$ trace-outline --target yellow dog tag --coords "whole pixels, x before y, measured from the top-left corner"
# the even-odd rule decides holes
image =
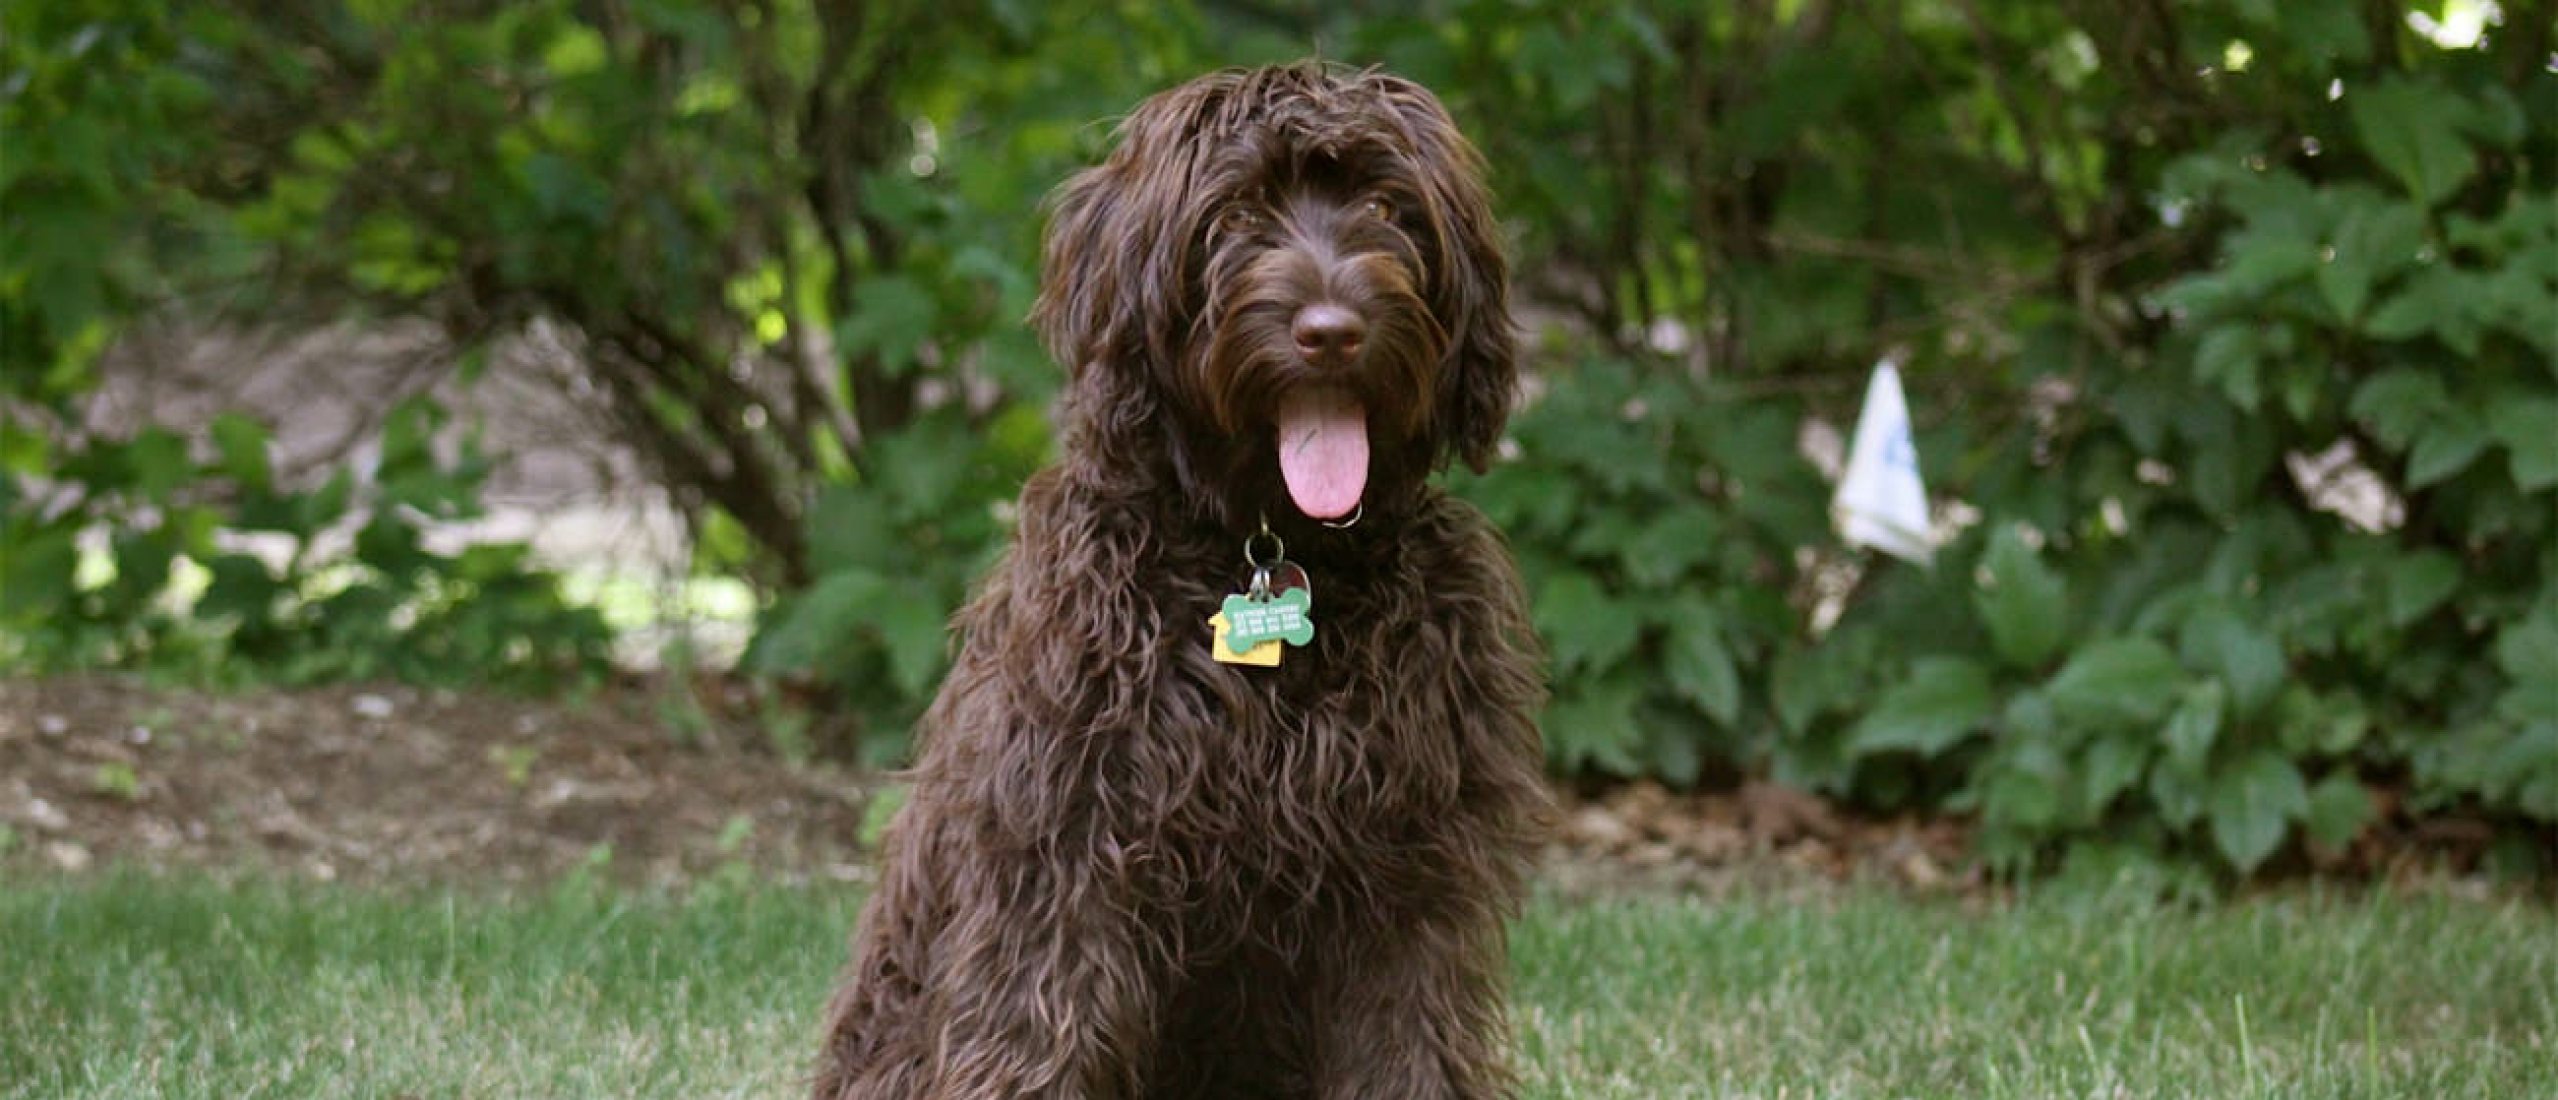
[[[1212,655],[1218,662],[1263,667],[1276,667],[1280,662],[1284,642],[1275,637],[1250,646],[1239,654],[1231,650],[1227,641],[1231,624],[1223,611],[1207,620],[1212,629]]]

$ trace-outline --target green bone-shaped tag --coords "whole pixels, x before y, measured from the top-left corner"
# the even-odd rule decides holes
[[[1292,588],[1275,594],[1266,600],[1256,601],[1248,594],[1236,594],[1225,597],[1222,609],[1228,624],[1225,642],[1231,652],[1239,656],[1255,645],[1275,639],[1300,647],[1309,643],[1315,633],[1310,614],[1311,593],[1303,588]]]

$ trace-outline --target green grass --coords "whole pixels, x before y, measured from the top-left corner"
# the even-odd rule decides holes
[[[1516,935],[1518,1023],[1530,1097],[2470,1097],[2518,1100],[2558,1097],[2558,914],[2528,902],[2323,892],[2280,895],[2196,911],[2062,895],[1994,905],[1851,893],[1813,902],[1634,900],[1535,904]],[[735,877],[677,898],[578,885],[531,897],[120,876],[16,881],[0,889],[0,1097],[792,1097],[857,900],[843,892],[741,889]]]

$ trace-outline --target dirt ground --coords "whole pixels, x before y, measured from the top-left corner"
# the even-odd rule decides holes
[[[0,681],[0,873],[41,867],[58,873],[120,865],[276,872],[325,880],[540,884],[584,866],[628,883],[674,884],[739,864],[770,882],[865,881],[871,872],[864,837],[873,797],[894,786],[891,777],[777,756],[743,691],[706,679],[681,696],[663,680],[631,682],[578,699],[540,701],[383,685],[224,693],[155,684],[138,676],[96,674]],[[1761,784],[1692,795],[1634,782],[1585,797],[1566,792],[1540,868],[1545,882],[1570,894],[1664,889],[1717,895],[1871,882],[1924,892],[1976,893],[1986,884],[1967,854],[1968,828],[1961,820],[1856,817],[1812,796]],[[2484,821],[2445,817],[2376,826],[2346,851],[2319,853],[2290,872],[2422,882],[2473,878],[2495,833]]]
[[[582,702],[538,702],[427,691],[393,685],[226,694],[153,686],[135,678],[100,675],[0,682],[0,862],[75,870],[106,864],[268,868],[320,878],[539,881],[591,863],[622,880],[677,881],[738,860],[781,879],[861,878],[860,821],[875,782],[822,765],[793,765],[765,752],[686,741],[662,715],[667,699],[638,691],[611,692]]]
[[[620,880],[672,884],[739,862],[776,881],[863,880],[869,872],[862,841],[865,809],[886,779],[823,764],[791,763],[760,747],[749,721],[684,736],[664,688],[627,687],[576,701],[533,701],[384,686],[220,693],[155,685],[134,676],[94,675],[0,682],[0,866],[77,871],[116,864],[276,871],[319,879],[538,883],[591,864]],[[1763,786],[1712,796],[1676,796],[1654,785],[1631,785],[1594,800],[1570,800],[1544,860],[1546,877],[1567,891],[1651,886],[1714,890],[1875,877],[1925,889],[1963,885],[1961,828],[1950,823],[1848,821],[1817,800]]]

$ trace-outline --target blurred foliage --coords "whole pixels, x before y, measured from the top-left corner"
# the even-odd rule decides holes
[[[415,399],[398,406],[383,431],[380,461],[364,487],[344,468],[313,488],[278,486],[269,463],[269,429],[239,414],[223,414],[210,426],[211,457],[197,460],[184,438],[157,426],[120,440],[90,440],[48,462],[44,479],[0,481],[0,668],[143,667],[205,680],[299,683],[388,677],[426,684],[554,690],[600,677],[608,666],[610,634],[595,611],[565,605],[553,575],[530,566],[521,544],[483,544],[444,553],[425,544],[427,524],[476,519],[482,459],[467,441],[455,461],[438,460],[431,442],[445,415],[433,404]],[[104,535],[103,569],[83,559],[83,535]]]
[[[1457,485],[1511,532],[1555,663],[1547,742],[1560,772],[1698,784],[1762,774],[1872,808],[1970,812],[2001,866],[2125,858],[2185,872],[2251,871],[2287,852],[2345,850],[2385,812],[2480,815],[2545,839],[2558,815],[2558,117],[2547,10],[2510,2],[2474,46],[2428,39],[2478,3],[1751,0],[1713,7],[1639,0],[1440,0],[1388,14],[1306,2],[1050,5],[1010,2],[289,3],[248,8],[21,0],[1,41],[0,323],[13,476],[80,483],[82,445],[154,473],[136,501],[228,484],[227,510],[160,515],[9,502],[9,620],[19,638],[75,620],[103,640],[139,621],[116,587],[63,585],[68,530],[108,524],[119,547],[148,535],[223,570],[192,533],[264,523],[202,440],[69,441],[98,357],[127,321],[157,311],[260,318],[427,317],[466,351],[541,331],[575,352],[581,388],[693,517],[700,569],[747,574],[774,596],[747,661],[757,672],[814,680],[865,717],[865,754],[893,758],[945,661],[944,619],[1000,540],[1013,487],[1044,455],[1053,372],[1023,330],[1042,193],[1102,148],[1110,116],[1198,70],[1309,54],[1387,66],[1436,88],[1487,153],[1536,333],[1536,399],[1514,421],[1515,456]],[[1862,559],[1835,546],[1805,437],[1846,422],[1874,359],[1902,355],[1925,469],[1955,522],[1932,570]],[[272,575],[299,631],[328,630],[314,579]],[[427,573],[487,585],[522,565],[462,557]],[[298,497],[323,514],[365,494]]]

